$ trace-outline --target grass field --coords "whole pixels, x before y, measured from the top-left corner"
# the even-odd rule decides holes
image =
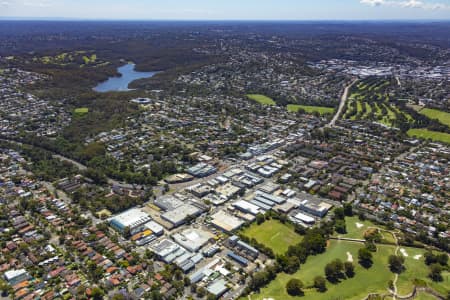
[[[308,113],[312,113],[317,112],[321,114],[321,115],[326,114],[330,114],[334,113],[335,109],[334,108],[317,106],[308,106],[302,105],[290,104],[287,106],[287,110],[290,112],[297,112],[301,109],[302,109]]]
[[[347,251],[351,254],[355,262],[355,270],[356,274],[354,278],[347,279],[338,284],[327,283],[328,292],[320,293],[313,289],[306,289],[304,299],[324,300],[333,299],[345,299],[358,300],[362,299],[370,293],[382,293],[386,291],[389,280],[393,280],[394,276],[389,270],[387,264],[387,257],[394,253],[395,247],[380,245],[377,253],[375,253],[373,258],[374,264],[369,270],[362,268],[357,262],[357,253],[362,244],[342,241],[331,241],[330,245],[325,254],[310,257],[297,273],[290,275],[282,273],[272,282],[258,294],[252,295],[251,299],[256,300],[261,300],[265,298],[272,298],[276,300],[293,299],[300,299],[287,295],[285,287],[290,278],[298,278],[307,286],[312,285],[314,277],[319,275],[324,276],[324,266],[334,259],[338,258],[343,261],[347,261]]]
[[[450,144],[450,134],[444,133],[443,132],[431,131],[427,129],[412,129],[407,132],[408,136],[413,137],[425,139],[430,139],[433,141],[439,142],[443,142],[449,144]]]
[[[345,234],[340,234],[337,236],[341,237],[357,239],[364,239],[364,234],[366,230],[370,227],[375,227],[375,226],[372,222],[365,220],[367,221],[362,221],[356,216],[352,216],[354,217],[346,217],[345,222],[346,220],[346,225],[347,233]]]
[[[250,238],[255,238],[258,242],[263,244],[273,250],[275,254],[284,254],[287,250],[289,246],[297,244],[302,240],[302,236],[301,236],[296,233],[291,225],[283,224],[278,221],[279,220],[266,220],[263,224],[259,225],[254,223],[248,228],[244,229],[242,233],[246,236]]]
[[[423,108],[425,109],[420,110],[419,113],[424,115],[431,119],[436,119],[441,123],[445,125],[450,127],[450,113],[449,113],[435,109]]]
[[[263,105],[269,105],[273,106],[276,105],[275,101],[272,99],[264,95],[256,94],[247,94],[249,95],[245,95],[250,99],[253,100]]]
[[[364,239],[364,233],[371,227],[375,227],[385,229],[385,227],[374,224],[370,221],[366,220],[362,222],[356,215],[352,217],[346,217],[346,224],[347,234],[335,234],[335,236],[345,238]],[[383,242],[393,244],[395,244],[395,240],[393,235],[389,232],[381,231],[381,234],[383,238]]]
[[[431,287],[440,293],[446,295],[450,290],[450,272],[443,272],[442,275],[444,279],[442,282],[434,282],[428,278],[429,268],[425,264],[423,255],[427,251],[424,249],[410,248],[406,247],[402,247],[407,256],[403,255],[405,259],[405,264],[406,270],[402,273],[399,276],[397,284],[398,292],[401,294],[406,294],[410,292],[413,288],[413,280],[418,279],[424,281]]]
[[[370,293],[386,293],[389,280],[394,280],[394,274],[388,269],[388,256],[395,253],[395,246],[385,245],[378,245],[378,250],[373,255],[373,266],[367,270],[360,266],[357,262],[357,253],[362,244],[355,243],[344,241],[331,241],[327,251],[323,254],[307,258],[307,262],[301,266],[299,271],[292,275],[282,273],[272,282],[258,294],[252,295],[250,299],[257,300],[261,300],[265,298],[272,298],[276,300],[288,299],[298,299],[287,294],[285,288],[287,282],[292,278],[299,278],[305,285],[305,287],[312,285],[314,277],[319,275],[324,276],[324,268],[326,264],[334,259],[338,258],[344,261],[348,261],[348,252],[353,257],[356,274],[354,278],[347,279],[338,284],[327,283],[328,290],[324,293],[319,293],[314,289],[304,289],[305,295],[303,299],[325,300],[328,299],[345,299],[358,300],[362,299]],[[450,274],[447,272],[443,272],[444,281],[439,283],[434,283],[427,277],[429,271],[427,266],[425,265],[423,255],[426,250],[413,248],[403,247],[404,251],[408,256],[405,257],[405,262],[406,270],[400,274],[397,284],[399,294],[407,294],[412,291],[414,279],[423,280],[426,284],[442,294],[446,295],[450,289]],[[426,294],[422,294],[418,299],[428,299]]]
[[[74,110],[74,115],[78,117],[81,117],[86,115],[89,111],[89,109],[84,107],[85,108],[78,108]]]

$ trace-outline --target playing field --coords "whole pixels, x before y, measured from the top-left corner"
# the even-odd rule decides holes
[[[450,134],[441,132],[426,130],[428,129],[411,129],[407,132],[408,136],[413,137],[425,139],[431,139],[432,141],[439,142],[443,142],[449,144],[450,144]]]
[[[250,99],[253,100],[263,105],[269,105],[273,106],[276,105],[275,101],[272,99],[264,95],[256,94],[247,94],[249,95],[245,95]]]
[[[425,109],[420,110],[419,113],[424,115],[431,119],[436,119],[441,123],[450,127],[450,113],[435,109],[423,108]]]
[[[317,112],[322,115],[325,114],[329,114],[334,113],[335,109],[330,107],[312,106],[298,105],[294,104],[290,104],[287,106],[287,110],[290,112],[297,112],[301,109],[302,109],[307,113],[312,113]]]
[[[254,223],[248,228],[244,229],[242,233],[246,236],[250,238],[255,238],[258,242],[263,244],[273,250],[275,254],[284,254],[287,250],[289,246],[297,244],[302,240],[302,236],[296,233],[291,225],[283,224],[277,220],[266,220],[263,224],[259,225]]]
[[[389,280],[393,280],[394,276],[389,270],[387,264],[387,257],[394,253],[395,246],[379,246],[378,251],[373,257],[374,265],[368,270],[361,267],[357,262],[357,256],[358,250],[364,245],[357,243],[342,241],[331,241],[330,245],[326,252],[320,255],[309,257],[306,263],[302,265],[297,273],[290,275],[282,273],[272,282],[258,294],[252,295],[250,299],[259,300],[270,298],[277,300],[292,299],[299,299],[289,296],[286,292],[286,283],[292,278],[298,278],[307,286],[311,285],[315,276],[324,276],[324,268],[327,263],[337,258],[343,261],[347,261],[350,255],[354,260],[356,276],[345,280],[338,284],[327,283],[328,290],[324,293],[320,293],[313,289],[306,289],[304,299],[324,300],[333,299],[362,299],[370,293],[382,293],[386,291]]]

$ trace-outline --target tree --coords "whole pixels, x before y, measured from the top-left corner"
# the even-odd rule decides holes
[[[403,256],[394,255],[390,255],[388,260],[390,269],[393,273],[401,273],[404,269],[404,261],[405,261]]]
[[[433,264],[437,262],[437,258],[436,257],[431,251],[427,251],[424,255],[425,260],[425,264],[428,265],[429,265]]]
[[[346,229],[346,225],[345,220],[338,219],[340,220],[336,220],[335,225],[335,229],[337,233],[343,234],[347,233]]]
[[[263,214],[259,213],[256,216],[256,221],[258,225],[261,225],[265,220],[265,216]]]
[[[335,219],[342,220],[345,218],[344,209],[345,208],[338,207],[340,208],[336,208],[334,212]]]
[[[348,203],[344,204],[344,212],[345,216],[351,216],[349,217],[353,216],[353,213],[352,204]]]
[[[358,251],[358,256],[359,262],[362,266],[366,268],[370,268],[371,267],[373,263],[372,258],[372,253],[368,249],[364,247],[365,248],[360,248]]]
[[[98,287],[93,287],[91,291],[91,295],[94,300],[102,300],[104,295],[104,291]]]
[[[317,290],[317,291],[321,292],[325,292],[327,290],[326,285],[326,281],[324,277],[320,276],[316,276],[314,279],[314,286]]]
[[[336,259],[325,266],[325,273],[326,277],[330,282],[335,283],[339,281],[343,276],[344,265],[340,259]]]
[[[115,294],[114,294],[112,298],[112,300],[125,300],[125,296],[123,294],[119,293]]]
[[[304,294],[302,290],[303,286],[304,286],[302,281],[298,279],[294,278],[293,278],[289,280],[286,285],[286,290],[289,295],[294,296],[300,296]]]
[[[440,264],[432,264],[430,267],[430,271],[429,276],[432,280],[436,282],[440,282],[444,280],[443,279],[441,272],[442,272],[442,268]]]
[[[354,277],[355,273],[354,268],[354,266],[352,262],[348,262],[348,261],[344,263],[344,270],[347,277],[350,278]]]
[[[443,266],[447,266],[449,258],[447,254],[445,253],[441,253],[443,254],[438,254],[436,257],[437,262],[441,265]]]
[[[123,234],[125,238],[127,238],[131,236],[131,231],[129,226],[126,226],[123,230]]]
[[[287,260],[287,267],[285,271],[286,273],[291,274],[295,273],[299,268],[300,266],[300,261],[298,257],[294,256],[289,256]]]
[[[207,290],[206,292],[205,288],[201,287],[198,287],[196,291],[197,296],[200,298],[202,298],[206,296]]]

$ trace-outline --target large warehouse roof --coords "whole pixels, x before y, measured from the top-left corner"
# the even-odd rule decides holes
[[[146,213],[139,209],[133,208],[113,217],[109,219],[110,223],[115,227],[121,230],[125,228],[126,227],[133,228],[139,226],[148,222],[151,220],[150,216]]]

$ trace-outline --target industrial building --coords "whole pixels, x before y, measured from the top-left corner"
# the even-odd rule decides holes
[[[243,200],[236,201],[238,202],[233,203],[233,207],[245,213],[250,213],[248,214],[256,215],[259,213],[264,213],[265,211],[258,206],[251,203]]]
[[[166,263],[173,263],[177,265],[182,271],[186,273],[193,269],[197,263],[201,261],[203,258],[202,254],[196,254],[188,251],[176,243],[167,239],[164,239],[149,246],[158,258]]]
[[[248,260],[245,258],[231,251],[230,250],[227,254],[228,258],[229,257],[243,266],[248,266]]]
[[[172,237],[177,243],[188,250],[192,252],[196,252],[209,242],[209,240],[213,238],[212,234],[206,231],[199,229],[187,229],[175,234]]]
[[[164,232],[164,230],[162,226],[154,221],[150,221],[144,225],[145,229],[151,230],[156,236],[161,236]]]
[[[212,218],[211,224],[218,228],[219,229],[227,233],[237,230],[245,223],[244,221],[238,218],[228,214],[223,211],[219,211],[210,217]]]
[[[129,228],[131,235],[135,234],[143,230],[145,224],[152,220],[149,215],[141,210],[136,208],[133,208],[115,216],[109,219],[108,218],[109,223],[113,228],[122,233],[124,232],[125,228]]]
[[[200,183],[199,183],[188,188],[189,191],[194,195],[200,198],[201,198],[212,192],[212,188],[208,185]]]
[[[177,227],[185,223],[188,218],[191,217],[197,217],[202,213],[206,210],[205,209],[193,204],[181,204],[183,205],[179,206],[172,210],[170,210],[165,213],[161,215],[161,218],[170,223],[175,227]]]
[[[213,295],[217,298],[219,298],[229,290],[229,289],[227,286],[227,282],[225,279],[221,278],[216,280],[209,285],[208,286],[206,289],[208,292],[209,293]]]
[[[17,270],[13,270],[7,271],[4,273],[4,279],[12,286],[13,286],[19,283],[27,280],[31,278],[31,277],[25,269],[21,269]]]
[[[233,247],[242,252],[254,258],[258,257],[259,253],[259,251],[255,248],[239,239],[239,237],[235,235],[232,235],[228,240],[228,244],[232,247]]]
[[[220,197],[224,199],[229,200],[233,198],[237,195],[238,195],[241,190],[241,188],[237,186],[230,183],[228,183],[224,185],[218,187],[215,191]]]
[[[213,174],[217,172],[217,168],[208,164],[204,163],[200,163],[196,165],[188,169],[187,168],[187,173],[195,177],[202,178],[202,177],[206,177]]]
[[[294,216],[295,221],[299,221],[306,224],[311,225],[315,223],[315,219],[302,213],[299,213]]]
[[[318,217],[324,217],[333,206],[332,205],[325,202],[318,202],[306,200],[303,200],[300,205],[300,209],[308,213]]]

